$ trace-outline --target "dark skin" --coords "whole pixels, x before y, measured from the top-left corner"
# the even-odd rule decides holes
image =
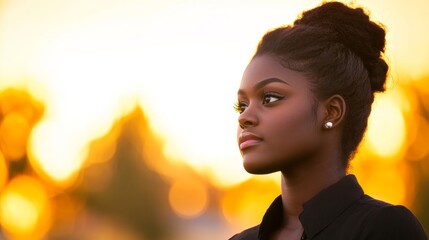
[[[341,138],[343,122],[346,109],[344,100],[339,94],[323,100],[317,99],[311,88],[311,83],[305,74],[284,68],[275,57],[267,55],[255,57],[249,64],[244,72],[238,94],[237,110],[240,114],[238,118],[239,126],[237,133],[239,146],[243,159],[243,164],[248,173],[259,174],[266,174],[280,171],[282,178],[282,198],[284,209],[284,218],[282,228],[272,236],[272,240],[283,239],[300,239],[303,229],[298,217],[303,210],[303,204],[324,189],[345,176],[345,170],[342,165]],[[329,121],[333,123],[333,128],[327,129],[323,125]]]

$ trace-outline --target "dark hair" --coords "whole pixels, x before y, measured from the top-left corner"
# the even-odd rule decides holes
[[[342,3],[336,2],[327,2],[318,7],[305,12],[291,25],[275,29],[265,34],[259,44],[254,57],[268,54],[278,59],[284,67],[303,72],[308,75],[311,82],[312,89],[318,99],[325,99],[336,94],[340,95],[344,98],[347,108],[342,137],[343,165],[347,166],[362,138],[367,126],[367,122],[374,99],[374,92],[384,92],[388,66],[382,56],[385,46],[385,31],[382,26],[370,20],[368,15],[362,8],[351,8]]]

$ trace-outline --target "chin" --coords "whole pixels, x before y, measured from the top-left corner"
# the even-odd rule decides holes
[[[283,172],[295,168],[299,165],[305,162],[305,158],[301,156],[299,157],[297,156],[285,158],[281,158],[277,156],[268,156],[267,157],[265,153],[264,157],[252,155],[243,156],[243,166],[246,171],[251,174],[258,174],[256,175],[269,174],[281,171]]]
[[[278,169],[274,169],[273,166],[268,165],[260,162],[253,162],[244,160],[243,162],[243,166],[246,171],[251,174],[258,174],[256,175],[268,174],[273,173],[278,171]]]

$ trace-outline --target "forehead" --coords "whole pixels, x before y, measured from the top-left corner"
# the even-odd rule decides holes
[[[303,87],[308,86],[308,79],[303,73],[292,70],[284,67],[275,57],[267,55],[257,56],[258,57],[253,58],[244,71],[241,83],[241,87],[248,85],[253,85],[265,79],[272,78],[278,78],[289,83],[292,86],[301,86]]]

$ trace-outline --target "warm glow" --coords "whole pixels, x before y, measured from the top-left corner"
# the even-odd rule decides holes
[[[19,114],[11,113],[6,116],[2,121],[0,127],[0,146],[3,151],[4,156],[8,159],[13,160],[22,158],[26,152],[26,146],[29,133],[30,129],[30,126],[26,118]]]
[[[301,11],[317,6],[323,0],[281,1],[276,0],[254,1],[196,1],[84,0],[62,1],[0,0],[0,228],[12,239],[60,238],[64,226],[71,235],[76,231],[90,239],[110,237],[123,211],[107,205],[108,214],[103,215],[103,202],[124,201],[116,198],[123,191],[138,191],[131,183],[142,180],[126,174],[112,159],[133,158],[143,161],[138,165],[164,180],[170,192],[159,191],[167,202],[157,204],[163,208],[169,203],[175,218],[185,222],[204,220],[199,227],[209,222],[211,230],[226,233],[228,226],[238,231],[259,223],[266,208],[279,193],[280,179],[276,176],[254,176],[244,171],[236,140],[237,114],[233,109],[242,74],[263,34],[268,30],[292,22]],[[355,173],[369,195],[393,203],[418,206],[418,201],[426,202],[427,194],[418,191],[426,186],[429,174],[428,121],[429,103],[429,31],[423,31],[429,21],[427,0],[403,1],[347,0],[354,5],[362,5],[370,11],[372,18],[386,25],[387,36],[385,57],[389,65],[389,82],[387,92],[377,95],[365,137],[350,171]],[[147,120],[136,120],[136,125],[125,131],[143,131],[122,140],[122,116],[128,116],[136,106],[140,106]],[[142,122],[149,124],[151,132],[136,126]],[[58,197],[68,197],[69,204],[59,201]],[[50,226],[51,216],[55,216],[55,222]],[[128,154],[127,147],[137,152]],[[93,230],[98,223],[104,227]],[[116,183],[125,188],[117,190]]]
[[[275,182],[271,180],[260,180],[252,179],[228,191],[223,198],[221,203],[222,205],[222,210],[225,217],[231,224],[237,227],[237,229],[244,229],[259,224],[266,210],[273,200],[280,194],[279,185]]]
[[[13,230],[19,233],[22,232],[28,232],[32,231],[37,222],[39,217],[39,213],[37,207],[30,200],[19,194],[13,193],[4,196],[2,200],[2,219],[7,219],[5,226],[10,225]],[[9,224],[6,223],[9,222]]]
[[[393,156],[399,152],[405,140],[406,131],[404,118],[401,111],[400,106],[396,100],[391,96],[395,95],[384,94],[386,95],[380,95],[376,98],[368,124],[368,129],[367,136],[369,144],[373,147],[374,152],[383,157],[389,157]]]
[[[163,8],[154,3],[138,2],[104,4],[95,15],[85,18],[84,14],[93,13],[94,9],[85,9],[83,1],[75,1],[67,6],[67,14],[61,14],[39,8],[43,3],[39,1],[35,7],[39,11],[19,12],[3,17],[13,26],[18,23],[18,28],[4,28],[7,39],[3,55],[14,49],[13,63],[1,73],[9,79],[23,69],[46,90],[37,94],[48,103],[46,115],[33,137],[31,151],[44,170],[57,182],[69,177],[84,161],[85,145],[91,140],[104,134],[115,118],[131,109],[137,98],[150,117],[151,125],[165,140],[165,153],[172,160],[185,161],[199,171],[208,175],[215,184],[223,186],[242,182],[249,177],[243,170],[235,139],[236,115],[232,108],[241,74],[251,56],[260,37],[267,29],[292,21],[302,8],[301,4],[289,3],[287,12],[271,5],[251,4],[246,6],[247,10],[243,12],[241,3],[226,3],[209,7],[203,3],[172,4],[173,8]],[[31,57],[19,55],[15,52],[25,53],[26,48],[22,48],[22,35],[17,36],[16,32],[38,32],[25,38],[32,39]],[[19,15],[35,17],[30,26],[19,24]],[[4,7],[16,8],[23,7],[22,3],[9,2]],[[79,19],[72,18],[69,14],[75,12],[83,14]],[[255,14],[262,14],[267,17],[255,19]],[[52,153],[44,153],[47,144]],[[200,131],[207,126],[212,126],[209,131]],[[27,3],[24,9],[34,9]],[[312,0],[305,5],[315,5]],[[224,165],[230,166],[226,172]],[[242,16],[238,19],[237,12]]]
[[[377,199],[381,199],[387,202],[394,204],[406,204],[405,199],[406,201],[407,188],[412,187],[406,185],[405,177],[401,172],[398,166],[376,165],[375,162],[376,169],[373,169],[370,174],[366,174],[365,178],[360,178],[360,182],[365,190],[366,194],[367,194]]]
[[[191,217],[195,217],[203,213],[207,206],[208,202],[208,195],[207,190],[204,184],[197,179],[188,179],[184,180],[179,180],[173,183],[169,193],[169,198],[170,204],[175,213],[182,217],[188,218]]]
[[[67,134],[70,130],[65,126],[55,126],[55,123],[51,123],[44,121],[36,126],[33,130],[30,141],[32,147],[29,153],[30,161],[36,170],[40,171],[41,174],[46,175],[51,179],[60,183],[66,182],[73,178],[81,166],[86,153],[84,146],[75,146],[80,143],[72,139],[71,137],[67,138]]]
[[[415,123],[413,128],[411,128],[413,134],[411,140],[410,138],[408,143],[409,147],[409,152],[406,154],[410,156],[410,159],[419,161],[425,159],[425,156],[427,156],[429,152],[428,141],[429,125],[429,121],[422,117],[417,115],[418,114],[414,114],[414,121]]]
[[[7,164],[3,155],[0,150],[0,193],[8,178],[8,173]]]
[[[0,47],[0,76],[3,84],[15,84],[29,86],[47,103],[47,110],[43,125],[33,137],[31,149],[36,160],[54,181],[63,181],[73,175],[82,165],[85,158],[86,145],[93,139],[105,134],[114,119],[130,111],[137,100],[141,103],[155,131],[164,138],[165,153],[171,160],[184,161],[200,172],[207,175],[213,183],[219,186],[230,186],[244,181],[250,177],[243,170],[235,139],[236,116],[232,109],[236,91],[243,71],[263,33],[271,28],[292,22],[301,11],[317,5],[321,1],[313,0],[290,2],[266,1],[260,3],[228,2],[220,1],[213,5],[198,1],[189,1],[183,4],[172,2],[163,4],[137,1],[112,1],[107,4],[86,4],[83,0],[71,2],[65,5],[41,0],[33,3],[26,1],[8,1],[3,4],[2,33],[4,39]],[[427,57],[428,47],[411,43],[427,42],[428,34],[424,31],[418,31],[423,36],[410,38],[408,23],[404,25],[397,16],[404,13],[405,6],[417,11],[426,8],[408,4],[391,4],[386,12],[384,3],[361,1],[371,10],[375,18],[388,26],[388,57],[392,56],[393,66],[418,66],[419,74],[427,68],[421,67],[423,57]],[[396,133],[390,129],[403,125],[403,121],[397,118],[397,111],[389,108],[373,115],[384,115],[374,120],[376,126],[371,131],[374,147],[381,156],[391,156],[402,142],[398,140],[382,144],[379,132],[388,132],[389,136],[402,137],[403,131]],[[385,111],[394,122],[384,124]],[[412,58],[402,56],[410,51],[414,53]],[[43,153],[48,145],[51,153]],[[51,8],[40,8],[47,3]],[[32,80],[22,80],[24,75]],[[28,44],[27,39],[32,39],[32,44]]]
[[[47,195],[42,185],[33,178],[25,176],[20,176],[12,180],[2,192],[0,198],[0,219],[3,227],[9,235],[13,237],[13,239],[27,239],[31,236],[31,239],[37,239],[43,236],[47,231],[49,215]]]

